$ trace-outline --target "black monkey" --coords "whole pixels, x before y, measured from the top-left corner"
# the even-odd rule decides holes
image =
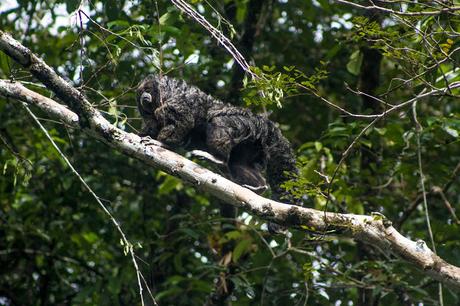
[[[279,200],[281,196],[287,195],[279,185],[289,179],[289,172],[296,172],[295,158],[289,143],[272,121],[263,116],[254,114],[249,110],[224,103],[204,93],[196,87],[188,85],[185,81],[158,75],[150,75],[142,81],[137,90],[137,105],[145,124],[140,136],[149,136],[169,146],[201,149],[210,153],[223,161],[227,166],[232,180],[239,184],[250,186],[256,190],[262,190],[265,185],[265,180],[262,172],[266,170],[266,176],[275,198]]]

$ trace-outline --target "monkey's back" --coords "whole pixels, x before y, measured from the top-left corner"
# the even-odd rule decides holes
[[[213,105],[208,109],[207,116],[207,123],[217,126],[223,126],[227,127],[233,139],[235,145],[244,142],[259,142],[265,146],[270,130],[268,119],[262,116],[254,114],[249,110],[222,103]]]

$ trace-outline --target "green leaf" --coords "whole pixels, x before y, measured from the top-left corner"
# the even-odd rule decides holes
[[[165,25],[169,25],[169,26],[175,23],[177,20],[178,15],[174,12],[167,12],[160,17],[159,21],[160,25],[165,26]]]
[[[10,70],[11,60],[5,53],[1,52],[0,53],[0,69],[3,73],[3,77],[8,77],[10,74]]]
[[[78,7],[80,3],[80,0],[67,0],[65,1],[66,5],[66,9],[69,14],[74,12]]]
[[[110,29],[114,28],[116,27],[121,29],[130,27],[129,26],[129,22],[125,20],[115,20],[107,23],[107,27]]]
[[[200,237],[199,233],[198,233],[195,231],[189,228],[184,228],[180,229],[180,230],[189,236],[196,240],[198,240]]]
[[[235,263],[237,262],[242,255],[248,252],[252,242],[250,239],[247,239],[240,241],[236,246],[233,251],[232,257],[232,261]]]
[[[302,267],[304,277],[305,281],[309,282],[313,277],[313,273],[315,270],[311,262],[306,262]]]
[[[172,191],[176,189],[180,189],[182,186],[182,182],[178,179],[172,176],[167,175],[165,178],[164,182],[159,186],[158,193],[161,194],[168,194],[172,192]]]
[[[317,152],[321,151],[321,150],[323,147],[322,143],[317,141],[315,142],[314,143],[316,151],[319,151]]]
[[[363,55],[361,51],[359,50],[356,51],[351,54],[349,61],[346,66],[348,71],[349,72],[354,75],[359,75],[361,67]]]
[[[234,240],[239,239],[242,235],[241,231],[235,230],[234,231],[230,231],[226,233],[224,237],[225,237],[226,241],[230,240]]]
[[[96,242],[99,238],[97,234],[93,232],[87,232],[82,234],[83,238],[88,242],[91,243],[91,244]]]
[[[452,128],[448,126],[444,126],[443,128],[447,133],[453,137],[458,138],[458,130]]]

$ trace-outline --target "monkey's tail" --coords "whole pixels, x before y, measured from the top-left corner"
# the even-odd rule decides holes
[[[269,122],[269,129],[270,131],[267,144],[267,150],[268,154],[267,159],[267,174],[268,182],[272,190],[274,200],[289,202],[289,204],[294,204],[299,205],[299,201],[296,201],[281,185],[285,182],[291,179],[292,175],[298,173],[295,156],[288,140],[282,135],[280,130],[271,122]]]
[[[275,200],[294,205],[301,205],[301,201],[295,198],[281,186],[282,184],[290,179],[292,175],[298,173],[295,156],[288,140],[282,135],[280,130],[271,122],[269,122],[269,131],[270,129],[267,145],[267,179],[272,191],[272,198]],[[268,226],[268,230],[273,234],[281,234],[285,232],[286,228],[278,224],[269,221]]]

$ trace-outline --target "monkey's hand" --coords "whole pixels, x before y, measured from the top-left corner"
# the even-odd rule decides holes
[[[149,136],[144,136],[142,137],[141,138],[141,143],[147,146],[156,146],[164,148],[167,148],[167,146],[161,142],[152,138]]]
[[[144,119],[145,121],[144,127],[141,130],[138,135],[141,137],[149,136],[152,140],[152,138],[156,138],[158,134],[158,125],[156,120],[148,119]]]

